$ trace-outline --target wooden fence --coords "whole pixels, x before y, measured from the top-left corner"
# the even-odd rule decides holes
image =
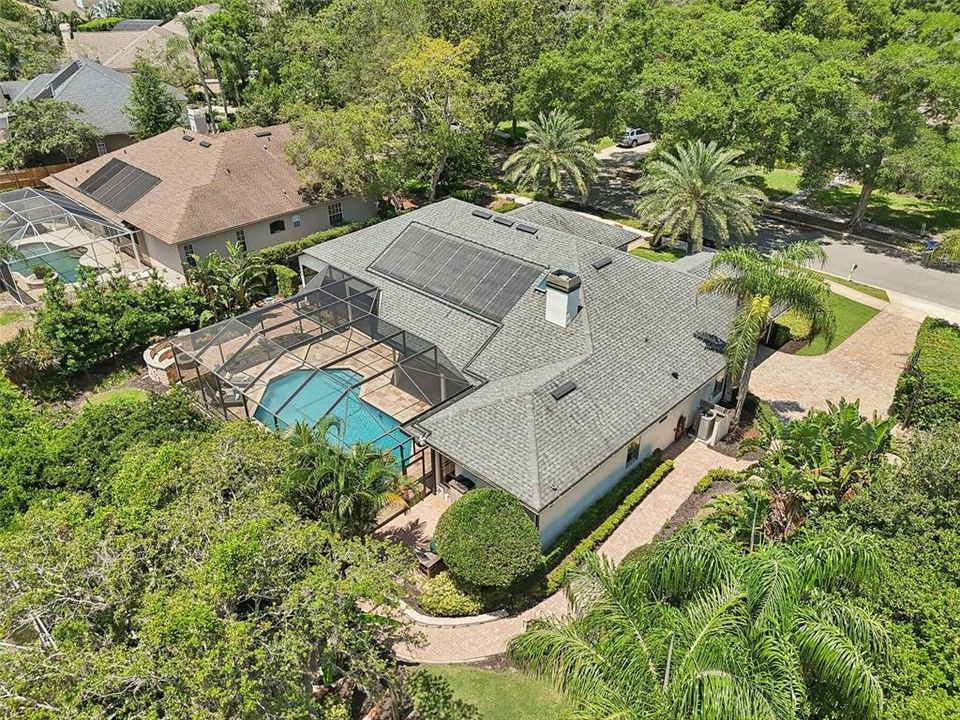
[[[73,166],[73,163],[58,164],[17,170],[0,170],[0,191],[3,191],[27,187],[41,187],[43,178]]]

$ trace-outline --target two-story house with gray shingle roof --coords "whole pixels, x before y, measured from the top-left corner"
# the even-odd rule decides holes
[[[128,104],[131,88],[131,77],[89,60],[76,60],[55,73],[45,73],[26,81],[12,81],[0,83],[0,88],[8,110],[10,105],[19,101],[52,99],[70,102],[78,107],[77,119],[92,125],[101,135],[95,146],[90,148],[86,154],[78,158],[65,158],[69,161],[82,160],[122,148],[135,142],[130,118],[123,112],[123,107]],[[49,163],[59,163],[65,161],[62,156],[49,158]],[[1,126],[7,126],[5,117]]]
[[[512,493],[526,506],[547,544],[649,454],[683,436],[697,421],[702,401],[719,401],[724,387],[723,341],[736,307],[723,297],[696,295],[707,255],[672,264],[651,262],[616,249],[605,224],[581,215],[564,224],[552,210],[539,225],[533,212],[500,215],[451,198],[308,249],[299,259],[308,291],[355,282],[367,298],[375,296],[375,319],[414,335],[427,347],[433,346],[470,381],[470,389],[404,417],[400,428],[430,455],[428,484],[453,500],[468,486],[494,485]]]

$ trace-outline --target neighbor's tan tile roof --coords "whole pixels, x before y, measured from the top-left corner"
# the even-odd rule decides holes
[[[170,244],[176,244],[292,212],[309,205],[299,195],[300,182],[295,169],[286,159],[284,147],[292,135],[288,124],[266,128],[246,128],[209,136],[195,135],[192,143],[183,139],[184,129],[176,128],[45,178],[46,185],[116,221],[124,221]],[[115,212],[88,197],[76,188],[108,162],[112,157],[159,177],[161,181],[127,209]],[[259,138],[254,133],[269,129],[271,136]],[[210,142],[210,147],[200,147],[200,141]]]

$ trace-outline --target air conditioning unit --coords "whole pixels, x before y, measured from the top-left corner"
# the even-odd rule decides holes
[[[705,442],[709,442],[712,437],[716,418],[716,412],[711,408],[701,408],[696,432],[697,438]]]

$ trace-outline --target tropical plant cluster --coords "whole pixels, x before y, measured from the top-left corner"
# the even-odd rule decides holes
[[[261,255],[248,252],[237,243],[227,242],[225,254],[214,252],[205,256],[193,255],[188,260],[187,278],[190,286],[196,289],[202,299],[204,308],[200,317],[200,324],[205,325],[246,312],[256,302],[267,296],[269,267]]]
[[[410,639],[390,615],[398,610],[410,559],[399,545],[374,539],[351,507],[369,508],[370,497],[359,480],[353,489],[341,482],[333,496],[342,512],[305,505],[297,486],[305,480],[304,459],[322,451],[249,422],[210,421],[182,392],[83,406],[76,416],[38,409],[0,375],[0,565],[0,634],[16,643],[0,666],[0,713],[32,720],[85,716],[226,717],[352,717],[342,713],[352,704],[368,706],[394,690],[408,713],[412,703],[387,648],[397,639]],[[350,469],[358,478],[377,475],[378,457],[366,468],[353,461],[355,456],[317,435],[310,440],[350,457]],[[419,702],[458,707],[442,686],[417,690]]]
[[[547,573],[545,593],[551,594],[562,588],[569,573],[581,564],[588,555],[599,547],[644,499],[673,469],[673,460],[660,461],[658,452],[636,470],[630,473],[617,487],[623,489],[632,488],[620,503],[611,508],[616,496],[610,497],[616,489],[600,500],[583,514],[591,516],[578,521],[571,526],[574,530],[561,536],[548,556],[548,564],[552,555],[560,561]],[[579,534],[586,527],[594,527],[567,552],[562,553]],[[597,519],[602,518],[597,525]]]
[[[569,573],[566,585],[574,613],[573,618],[539,623],[511,644],[511,654],[524,667],[555,680],[580,718],[727,717],[944,718],[958,713],[955,628],[960,618],[960,590],[956,570],[960,555],[956,524],[960,500],[960,424],[942,424],[894,448],[891,419],[863,418],[856,403],[840,402],[785,425],[760,406],[757,438],[751,443],[760,460],[739,478],[737,491],[711,501],[705,520],[688,523],[668,538],[636,550],[618,569],[593,555]]]
[[[507,590],[515,588],[542,568],[543,562],[539,532],[520,502],[512,495],[498,488],[484,487],[468,492],[452,504],[439,519],[434,536],[434,541],[438,554],[442,557],[450,572],[458,581],[480,588]]]
[[[920,326],[911,359],[897,383],[894,400],[894,412],[907,423],[923,428],[929,428],[941,423],[960,423],[960,327],[941,319],[927,318]]]
[[[724,468],[713,468],[706,473],[694,486],[694,492],[702,494],[708,492],[716,482],[728,482],[735,483],[739,481],[744,477],[742,472]]]

